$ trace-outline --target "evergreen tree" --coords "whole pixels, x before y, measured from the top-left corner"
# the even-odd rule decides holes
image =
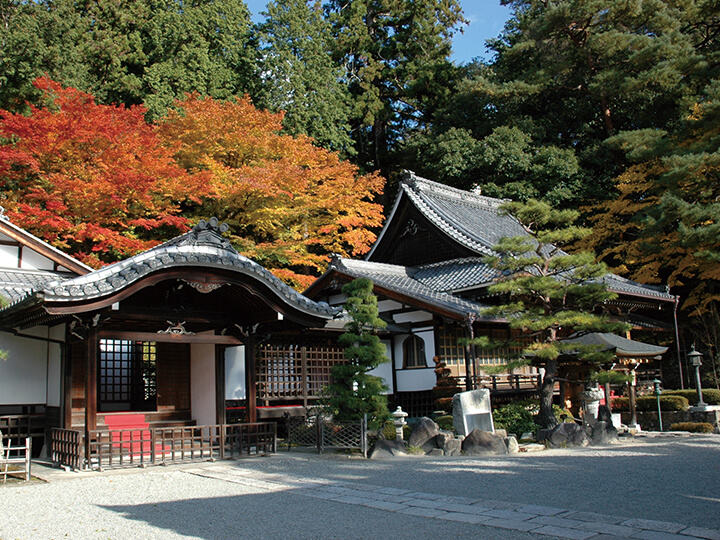
[[[274,112],[285,111],[283,125],[288,132],[294,135],[306,135],[312,138],[322,147],[347,154],[353,154],[349,121],[350,108],[347,88],[341,81],[342,73],[339,66],[332,60],[330,26],[324,18],[320,3],[307,0],[274,0],[268,4],[265,23],[260,26],[262,83],[258,104]]]
[[[373,283],[369,279],[361,278],[344,285],[342,291],[346,296],[345,308],[352,320],[346,324],[346,332],[339,337],[339,344],[345,347],[344,352],[347,363],[334,365],[332,373],[333,381],[327,388],[330,407],[338,420],[352,420],[361,418],[367,413],[374,423],[381,424],[388,416],[386,397],[382,393],[387,390],[380,377],[367,373],[390,360],[385,355],[386,349],[376,333],[387,325],[379,316],[376,297],[373,292]]]
[[[222,99],[253,90],[257,50],[252,40],[249,11],[242,0],[201,0],[194,2],[167,0],[146,0],[75,2],[71,0],[9,0],[0,9],[4,24],[0,29],[0,107],[12,110],[23,110],[26,101],[35,102],[40,96],[31,83],[38,77],[46,75],[63,84],[93,94],[101,104],[146,105],[150,119],[163,115],[175,99],[182,98],[186,92],[196,92]]]
[[[449,84],[456,72],[449,59],[451,51],[451,37],[464,21],[458,0],[438,2],[434,0],[330,0],[326,6],[335,34],[335,60],[345,68],[344,80],[349,87],[352,98],[352,116],[353,136],[359,155],[359,166],[386,172],[390,169],[389,156],[405,132],[426,122],[426,112],[432,109],[449,90]]]
[[[502,239],[494,248],[496,255],[487,258],[487,262],[503,275],[487,291],[492,295],[500,295],[506,302],[488,309],[483,314],[508,319],[511,328],[520,332],[516,342],[522,348],[521,357],[506,367],[511,368],[532,363],[544,369],[540,392],[539,424],[546,429],[558,423],[552,409],[553,390],[560,364],[566,360],[568,351],[576,352],[580,360],[587,362],[608,361],[607,356],[591,347],[583,348],[575,344],[565,344],[561,339],[574,333],[580,335],[592,332],[613,332],[627,329],[627,325],[609,321],[606,315],[595,313],[599,305],[617,296],[607,290],[601,278],[607,273],[605,265],[594,262],[594,255],[589,252],[566,253],[561,248],[590,234],[592,230],[571,225],[579,216],[574,210],[556,210],[545,203],[531,200],[526,203],[506,203],[502,209],[519,220],[528,235]],[[483,348],[494,348],[498,346],[485,336],[476,338],[475,344]]]

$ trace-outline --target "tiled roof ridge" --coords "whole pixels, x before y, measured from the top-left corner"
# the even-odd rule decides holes
[[[332,266],[345,268],[349,270],[368,271],[374,271],[397,275],[401,275],[409,277],[413,276],[415,272],[413,267],[409,267],[387,263],[372,262],[372,261],[357,260],[341,257],[333,257],[331,264]]]
[[[62,301],[74,301],[101,298],[123,288],[156,271],[177,266],[201,266],[207,268],[232,269],[241,273],[253,274],[289,303],[309,312],[326,316],[335,316],[339,311],[323,302],[316,302],[304,296],[290,287],[261,265],[238,253],[220,233],[226,231],[219,227],[215,218],[207,222],[203,221],[191,231],[149,250],[82,276],[66,280],[49,282],[30,294],[41,295],[45,300]],[[28,296],[7,306],[13,306],[25,300]]]
[[[451,259],[420,265],[416,269],[421,270],[443,267],[455,265],[459,264],[474,263],[483,263],[483,256],[478,256],[476,257],[466,257]]]
[[[478,237],[476,233],[470,230],[447,214],[439,205],[439,200],[451,200],[467,207],[476,209],[480,206],[484,210],[500,216],[499,207],[506,201],[491,198],[467,191],[437,183],[420,177],[408,171],[401,184],[402,189],[428,219],[441,229],[447,231],[452,230],[457,241],[480,253],[488,255],[492,254],[494,246]]]
[[[473,206],[480,204],[486,207],[492,211],[496,211],[507,201],[482,195],[476,192],[464,190],[426,179],[417,175],[410,171],[405,171],[405,175],[402,182],[415,190],[426,192],[446,197]]]

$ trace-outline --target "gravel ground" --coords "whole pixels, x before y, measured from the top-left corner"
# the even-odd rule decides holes
[[[450,522],[304,496],[298,488],[318,479],[411,490],[447,496],[488,499],[626,517],[672,522],[720,530],[720,436],[666,437],[641,437],[609,447],[551,451],[476,459],[412,457],[382,461],[370,461],[353,457],[281,451],[272,457],[121,471],[70,473],[57,470],[34,470],[48,482],[0,485],[0,540],[40,538],[324,538],[428,538],[432,537],[545,538],[549,537],[467,523]],[[193,469],[234,467],[243,474],[283,479],[276,490],[192,474]]]

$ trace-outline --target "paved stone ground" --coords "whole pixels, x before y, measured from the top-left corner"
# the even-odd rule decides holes
[[[644,438],[609,447],[551,451],[484,458],[407,458],[383,461],[371,461],[353,457],[280,451],[271,457],[118,471],[69,473],[56,469],[35,468],[34,472],[48,482],[0,484],[0,539],[71,538],[299,538],[303,539],[476,537],[501,539],[566,538],[720,539],[720,436]]]

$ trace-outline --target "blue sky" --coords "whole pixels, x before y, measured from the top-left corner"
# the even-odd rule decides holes
[[[478,56],[484,57],[486,55],[485,40],[499,35],[505,22],[510,16],[510,9],[500,5],[500,0],[460,0],[466,18],[470,24],[464,27],[464,33],[456,35],[453,40],[453,60],[459,63],[465,63]],[[265,9],[268,0],[245,0],[256,21],[258,18],[258,14]]]

